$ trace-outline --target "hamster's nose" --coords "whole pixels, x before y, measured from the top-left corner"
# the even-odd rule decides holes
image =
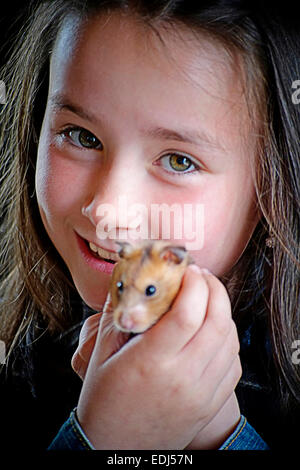
[[[128,315],[124,314],[126,313],[121,313],[119,319],[119,323],[121,327],[129,331],[130,331],[134,328],[135,324],[133,318]]]

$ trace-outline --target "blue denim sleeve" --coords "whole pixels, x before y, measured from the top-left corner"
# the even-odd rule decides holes
[[[246,418],[242,415],[239,423],[234,431],[218,450],[269,450],[269,447],[263,440],[250,424],[248,423]]]
[[[95,449],[86,436],[83,431],[78,421],[76,414],[76,408],[72,410],[72,411],[67,421],[63,424],[58,433],[54,439],[49,446],[47,450],[95,450]]]
[[[76,407],[71,413],[67,421],[63,425],[54,439],[48,448],[48,450],[95,450],[95,449],[86,436],[79,423],[76,414]],[[218,450],[269,450],[268,446],[249,423],[247,422],[246,418],[242,415],[238,425],[234,431]]]

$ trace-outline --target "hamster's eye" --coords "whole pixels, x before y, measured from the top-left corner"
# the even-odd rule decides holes
[[[156,287],[152,285],[149,285],[145,290],[146,297],[147,296],[152,296],[156,291]]]
[[[117,287],[119,292],[121,293],[123,290],[123,283],[122,281],[118,281],[116,284]]]

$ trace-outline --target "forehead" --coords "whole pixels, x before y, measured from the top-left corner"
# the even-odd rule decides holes
[[[221,128],[226,132],[225,117],[227,122],[235,120],[234,126],[244,130],[248,124],[241,68],[238,56],[230,53],[216,40],[204,33],[196,33],[179,24],[162,24],[153,29],[135,17],[114,13],[110,15],[96,15],[87,21],[82,21],[78,18],[70,15],[61,28],[51,57],[50,78],[50,94],[63,94],[67,89],[69,96],[80,100],[84,107],[98,110],[96,103],[103,103],[109,99],[111,104],[120,108],[125,97],[130,96],[132,102],[142,110],[152,109],[154,118],[157,110],[162,120],[172,114],[174,120],[184,118],[187,123],[193,125],[196,120],[210,120],[212,114],[218,115]]]
[[[75,65],[78,69],[81,64],[89,64],[92,69],[95,62],[101,70],[101,59],[112,58],[112,54],[121,63],[129,59],[140,65],[148,63],[161,69],[166,73],[170,72],[173,77],[175,72],[198,85],[197,72],[209,74],[214,86],[221,83],[219,74],[226,74],[221,81],[223,90],[233,83],[231,79],[226,82],[226,78],[235,78],[235,84],[231,87],[231,91],[236,90],[240,78],[236,75],[238,60],[237,54],[230,54],[227,48],[223,47],[217,39],[210,36],[205,31],[196,33],[180,23],[162,23],[151,27],[137,17],[114,13],[109,15],[96,15],[85,22],[75,15],[69,15],[63,23],[56,40],[52,55],[51,62],[53,67],[59,63],[59,67]]]

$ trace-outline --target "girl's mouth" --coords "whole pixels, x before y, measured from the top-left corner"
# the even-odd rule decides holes
[[[104,249],[97,246],[93,243],[85,240],[86,243],[91,252],[96,258],[100,259],[104,259],[104,260],[113,264],[119,260],[119,258],[118,254],[114,252],[110,252]]]
[[[118,253],[106,250],[85,239],[79,235],[75,232],[80,251],[82,255],[85,262],[94,270],[103,272],[107,274],[112,274],[113,269],[116,262],[120,259]]]

